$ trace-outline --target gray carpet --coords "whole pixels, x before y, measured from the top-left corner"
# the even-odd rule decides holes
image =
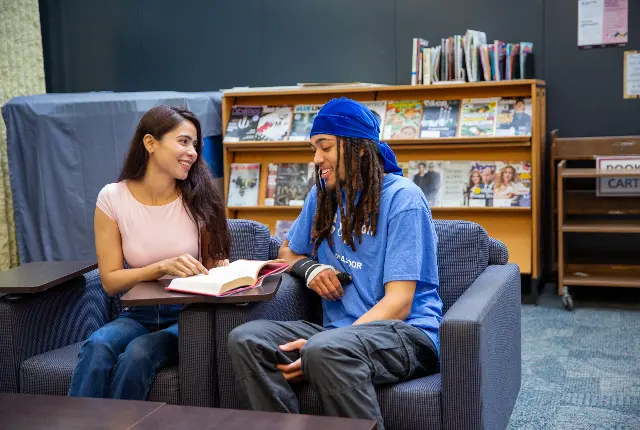
[[[571,312],[551,307],[522,305],[522,388],[510,422],[510,430],[574,429],[597,430],[604,429],[640,429],[640,312],[636,310],[590,309],[578,308]]]

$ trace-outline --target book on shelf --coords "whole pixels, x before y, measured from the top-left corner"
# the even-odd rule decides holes
[[[260,163],[232,163],[230,167],[229,186],[227,204],[229,206],[256,206],[258,202],[260,175]]]
[[[429,42],[427,40],[420,38],[413,38],[412,53],[412,59],[411,82],[412,85],[423,84],[423,63],[424,65],[423,57],[425,51],[429,50],[428,46]]]
[[[258,260],[237,260],[226,266],[221,266],[209,270],[207,275],[202,274],[181,278],[174,278],[165,289],[171,291],[221,297],[261,286],[264,279],[269,276],[281,273],[287,270],[289,265],[282,258],[264,261]]]
[[[309,192],[315,183],[315,166],[313,162],[307,163],[279,163],[281,164],[269,163],[268,170],[267,185],[264,204],[266,206],[302,206]]]
[[[440,43],[430,47],[428,41],[421,38],[412,38],[411,80],[410,85],[429,85],[437,83],[495,81],[522,79],[530,79],[534,77],[533,46],[532,42],[509,42],[497,39],[489,43],[485,32],[474,30],[467,30],[464,35],[455,35],[440,38]]]

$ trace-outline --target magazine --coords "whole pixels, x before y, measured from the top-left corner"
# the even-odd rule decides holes
[[[459,136],[466,137],[493,136],[495,135],[498,98],[487,98],[483,99],[464,99],[462,103],[460,122],[460,129]]]
[[[257,206],[258,202],[260,171],[260,163],[232,163],[230,167],[230,173],[228,195],[227,206]]]
[[[383,139],[404,139],[419,138],[421,123],[423,106],[421,101],[417,100],[411,101],[388,101],[385,119],[385,125],[383,135]]]
[[[517,162],[513,163],[497,162],[493,198],[493,207],[531,207],[531,162]]]

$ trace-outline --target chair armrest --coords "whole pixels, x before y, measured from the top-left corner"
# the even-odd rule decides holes
[[[489,265],[504,265],[508,263],[509,255],[507,247],[504,243],[493,238],[489,238]]]
[[[269,259],[277,259],[279,254],[279,250],[283,242],[283,241],[276,237],[272,236],[270,237],[269,254]]]
[[[488,266],[483,272],[451,307],[443,318],[440,331],[443,408],[443,424],[445,429],[503,429],[507,427],[521,384],[521,327],[520,274],[518,266],[514,264]]]
[[[24,294],[17,296],[7,295],[0,298],[0,392],[19,392],[19,369],[22,362],[27,358],[84,340],[92,333],[107,322],[110,317],[110,299],[103,290],[98,272],[94,270],[49,290],[38,293]]]
[[[229,219],[228,224],[231,236],[231,252],[230,261],[234,261],[239,259],[260,260],[266,260],[269,258],[270,242],[270,232],[266,225],[252,220],[238,219]]]

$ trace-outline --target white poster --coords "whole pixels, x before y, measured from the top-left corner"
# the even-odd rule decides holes
[[[585,48],[596,46],[617,45],[622,45],[628,43],[628,0],[578,0],[578,47]]]
[[[640,51],[626,51],[624,57],[624,98],[640,98]]]

